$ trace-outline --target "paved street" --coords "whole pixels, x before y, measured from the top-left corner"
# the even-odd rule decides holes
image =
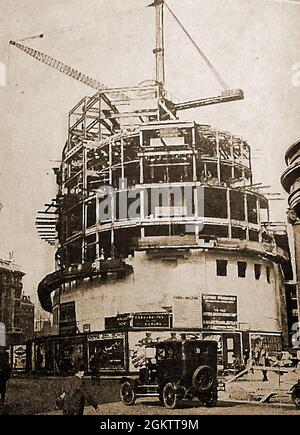
[[[200,407],[196,401],[192,402],[184,402],[180,408],[175,410],[170,410],[163,407],[157,400],[153,399],[141,400],[140,398],[133,407],[126,407],[123,403],[118,402],[100,405],[99,410],[99,415],[170,415],[168,416],[189,415],[193,416],[202,415],[300,415],[300,410],[297,410],[294,405],[265,404],[263,405],[259,404],[231,402],[219,402],[217,407],[211,408]],[[85,411],[85,415],[96,415],[94,409],[88,406]],[[58,412],[54,413],[50,413],[50,415],[55,415],[60,413]]]
[[[295,373],[287,374],[281,379],[281,390],[278,389],[278,380],[274,374],[270,374],[270,380],[267,384],[260,381],[261,373],[251,375],[252,379],[246,377],[236,382],[228,383],[224,392],[219,391],[219,400],[217,408],[209,409],[200,407],[198,401],[190,402],[184,401],[181,408],[175,411],[164,408],[156,398],[139,398],[133,407],[125,407],[120,401],[120,385],[118,379],[112,379],[102,378],[100,387],[91,385],[90,377],[86,380],[89,390],[99,403],[100,415],[127,415],[131,414],[154,415],[178,415],[182,414],[203,415],[252,414],[269,414],[273,415],[282,414],[300,414],[291,401],[291,397],[287,392],[296,381],[291,377]],[[15,415],[59,414],[61,412],[55,410],[55,403],[58,393],[65,382],[64,378],[56,377],[47,378],[25,377],[14,377],[8,382],[7,399],[4,414]],[[261,405],[255,402],[271,391],[278,391],[276,397],[272,398],[270,404]],[[94,409],[87,407],[85,413],[89,415],[95,414]]]

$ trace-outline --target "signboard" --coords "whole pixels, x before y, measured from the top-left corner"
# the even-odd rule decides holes
[[[124,333],[110,333],[105,332],[101,333],[94,333],[89,335],[88,337],[88,341],[94,341],[105,340],[122,338],[123,340],[124,336]]]
[[[152,328],[171,328],[171,315],[166,312],[144,312],[146,313],[120,314],[114,317],[105,318],[105,330],[127,330],[133,328],[145,328],[143,329]]]
[[[121,330],[119,329],[126,330],[130,327],[131,315],[127,313],[123,314],[118,314],[117,316],[105,318],[105,329],[107,330],[116,329]]]
[[[77,331],[76,318],[75,306],[75,302],[74,301],[72,302],[64,303],[60,305],[59,329],[59,334],[62,335],[75,335]]]
[[[202,295],[202,312],[203,328],[208,329],[237,329],[237,296],[219,295]]]
[[[132,324],[133,328],[170,328],[170,324],[171,316],[169,313],[136,313],[134,314],[133,315],[133,322]]]
[[[199,296],[174,296],[173,301],[173,327],[180,328],[199,328],[201,325],[201,300]]]

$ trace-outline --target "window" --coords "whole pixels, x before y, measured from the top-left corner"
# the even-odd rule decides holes
[[[267,282],[270,283],[271,283],[271,278],[270,267],[267,266],[266,269]]]
[[[255,264],[254,267],[255,279],[258,280],[260,279],[261,273],[261,265],[259,264]]]
[[[228,215],[227,210],[227,194],[226,189],[210,188],[204,187],[204,217],[210,217],[227,218]],[[198,195],[199,204],[203,204],[203,198],[199,196],[203,194],[200,188]]]
[[[231,215],[231,219],[234,220],[241,221],[245,221],[245,212],[244,199],[244,195],[241,191],[234,190],[230,192],[230,199]]]
[[[166,352],[165,348],[158,348],[157,351],[157,358],[160,362],[160,360],[164,360],[165,358]]]
[[[227,269],[228,261],[226,260],[216,260],[217,272],[217,276],[227,276]]]
[[[247,195],[247,201],[248,215],[248,219],[250,223],[252,223],[257,224],[258,218],[257,214],[257,210],[256,197],[252,195]]]
[[[238,277],[245,278],[246,276],[247,263],[245,262],[239,261],[237,262],[238,270]]]

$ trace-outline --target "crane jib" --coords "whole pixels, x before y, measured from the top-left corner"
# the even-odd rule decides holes
[[[44,53],[27,46],[18,43],[14,41],[10,41],[10,45],[12,45],[31,56],[37,60],[49,66],[70,77],[75,79],[88,86],[98,91],[104,91],[109,88],[102,83],[86,74],[85,74],[70,66]],[[124,100],[129,100],[128,96],[118,91],[118,95]],[[116,113],[118,112],[117,108],[110,103],[112,110]],[[109,101],[108,97],[103,97],[105,98]]]

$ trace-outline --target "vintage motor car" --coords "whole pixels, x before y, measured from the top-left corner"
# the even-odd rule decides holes
[[[300,409],[300,379],[298,379],[297,383],[292,387],[290,393],[291,391],[291,397],[293,402],[298,409]]]
[[[161,402],[166,408],[175,409],[181,400],[197,398],[203,406],[210,407],[216,406],[218,398],[217,359],[217,343],[213,341],[194,339],[187,340],[169,340],[145,346],[145,357],[141,368],[137,377],[128,377],[122,378],[121,382],[120,397],[124,404],[131,407],[139,397],[158,397]]]

